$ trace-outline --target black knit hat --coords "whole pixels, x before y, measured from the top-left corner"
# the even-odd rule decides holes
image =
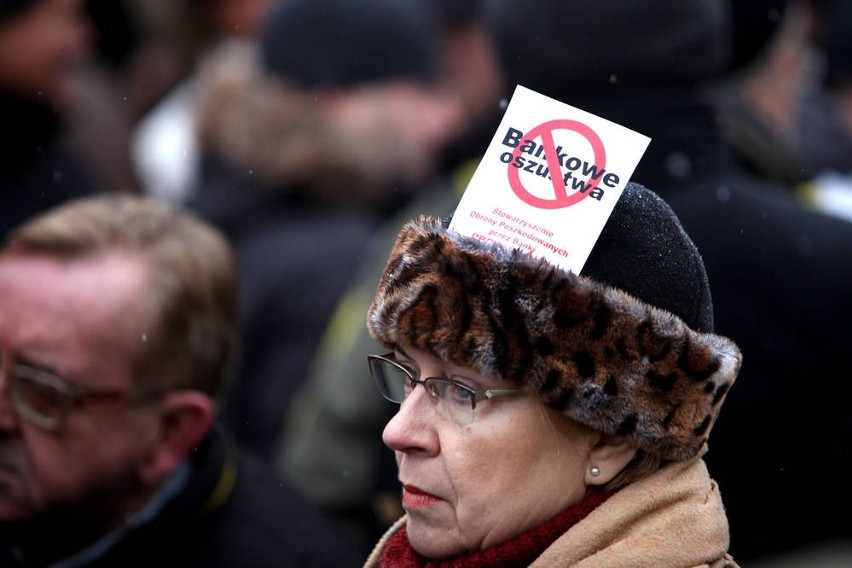
[[[662,86],[693,83],[696,79],[713,76],[726,68],[730,52],[730,36],[727,0],[646,0],[641,2],[618,0],[537,0],[534,10],[524,7],[512,0],[486,0],[487,20],[496,40],[497,49],[509,80],[560,100],[571,101],[589,90],[597,94],[618,85],[619,92],[642,85]]]
[[[628,184],[602,231],[596,244],[580,273],[602,283],[625,291],[648,304],[675,314],[694,330],[704,333],[712,333],[714,328],[711,292],[703,261],[697,249],[669,207],[654,193],[637,184]]]
[[[421,216],[402,227],[366,319],[371,337],[388,349],[409,345],[439,358],[518,385],[525,384],[549,406],[596,430],[628,437],[644,450],[665,459],[684,460],[702,453],[727,391],[734,382],[741,363],[740,351],[729,339],[712,334],[712,307],[706,275],[700,254],[667,204],[648,189],[630,182],[613,211],[580,276],[518,251],[451,233],[440,219]]]
[[[439,48],[430,19],[418,4],[388,0],[288,0],[273,8],[260,35],[260,48],[263,65],[268,71],[304,88],[329,87],[347,87],[395,78],[432,79],[439,69]]]

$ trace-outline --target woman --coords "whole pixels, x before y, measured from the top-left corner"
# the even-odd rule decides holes
[[[383,441],[396,453],[405,515],[386,533],[369,558],[366,566],[736,566],[728,551],[728,524],[719,492],[703,462],[709,432],[741,364],[740,350],[728,339],[712,334],[712,302],[701,256],[666,203],[640,185],[628,184],[579,276],[523,254],[450,233],[438,218],[420,217],[402,227],[367,317],[370,334],[391,353],[368,358],[382,396],[402,405],[383,433]]]

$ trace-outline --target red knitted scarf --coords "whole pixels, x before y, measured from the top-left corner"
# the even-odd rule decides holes
[[[380,563],[381,568],[472,568],[492,566],[504,568],[525,568],[533,561],[560,536],[610,497],[615,492],[595,492],[549,520],[503,543],[484,550],[442,561],[432,561],[420,555],[410,547],[406,527],[402,527],[388,542],[381,556]]]

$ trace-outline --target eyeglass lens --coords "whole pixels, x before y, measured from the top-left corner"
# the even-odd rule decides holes
[[[24,418],[46,429],[55,429],[59,423],[65,410],[66,399],[68,394],[57,378],[50,374],[16,364],[10,368],[7,375],[9,389],[12,402],[17,412]]]
[[[402,367],[391,361],[376,357],[370,357],[370,364],[371,370],[381,394],[391,402],[402,403],[418,384],[422,384],[435,404],[440,415],[458,423],[467,424],[473,421],[476,401],[475,391],[448,379],[432,377],[418,381]]]
[[[391,402],[402,403],[412,391],[415,385],[408,373],[400,367],[380,359],[372,359],[371,364],[373,374],[377,381],[381,394]]]

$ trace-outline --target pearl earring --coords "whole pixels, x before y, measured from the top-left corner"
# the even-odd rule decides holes
[[[593,466],[590,468],[590,472],[591,476],[596,477],[600,474],[600,470],[597,466]]]

